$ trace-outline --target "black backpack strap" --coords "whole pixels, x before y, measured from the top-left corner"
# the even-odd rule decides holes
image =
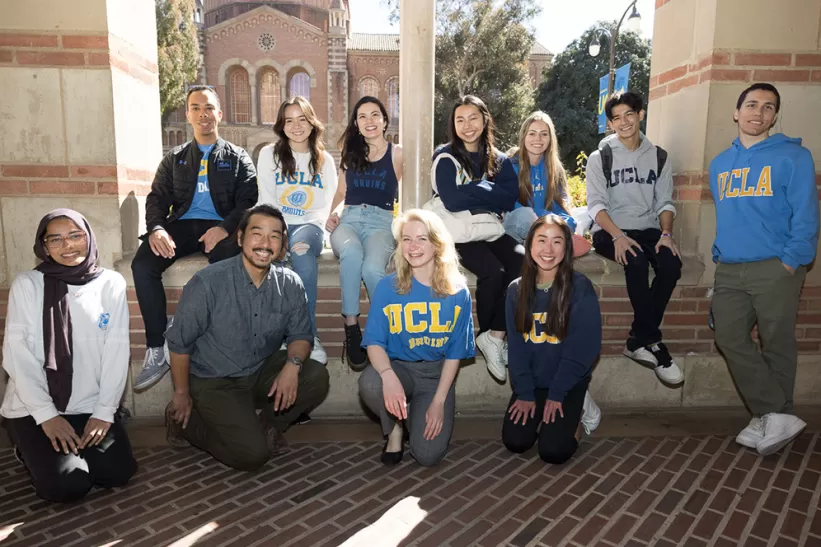
[[[657,166],[658,170],[657,174],[657,178],[660,178],[665,165],[668,158],[668,154],[666,150],[665,150],[659,146],[656,146],[657,150]]]
[[[611,174],[612,170],[613,156],[612,149],[609,144],[605,144],[601,149],[600,154],[603,174],[607,182],[607,187],[611,187]]]

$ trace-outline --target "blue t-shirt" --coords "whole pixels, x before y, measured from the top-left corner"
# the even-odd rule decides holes
[[[362,342],[363,347],[374,345],[382,347],[391,359],[410,361],[438,361],[442,359],[466,359],[475,356],[472,306],[469,292],[466,286],[454,295],[443,298],[438,297],[431,288],[420,283],[414,277],[411,289],[406,295],[398,294],[395,289],[396,273],[391,273],[379,282],[372,299]]]
[[[197,185],[191,205],[187,211],[179,218],[182,220],[197,219],[222,221],[223,219],[216,211],[211,197],[208,179],[208,160],[210,153],[215,145],[198,145],[199,149],[203,153],[198,174]]]

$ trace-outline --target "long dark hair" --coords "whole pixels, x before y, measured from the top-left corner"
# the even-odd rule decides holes
[[[448,129],[448,136],[453,155],[472,180],[485,176],[489,179],[495,178],[498,168],[496,160],[495,133],[496,128],[492,117],[485,103],[478,97],[471,95],[465,95],[454,104],[449,118]],[[468,105],[476,107],[483,117],[484,127],[478,143],[478,151],[480,158],[480,173],[475,173],[469,154],[461,138],[457,135],[455,127],[455,116],[457,108]]]
[[[273,150],[275,164],[280,166],[283,177],[287,180],[296,173],[296,162],[291,149],[288,138],[284,132],[285,120],[285,110],[292,105],[298,105],[312,129],[309,138],[309,146],[311,154],[310,167],[312,178],[321,171],[324,163],[324,153],[325,149],[322,138],[325,129],[323,124],[318,118],[311,104],[301,96],[295,96],[282,103],[279,108],[276,121],[273,130],[279,138]]]
[[[378,106],[384,119],[383,136],[385,135],[390,120],[386,108],[379,99],[371,96],[364,96],[354,105],[349,122],[343,134],[339,140],[338,145],[341,150],[341,156],[340,167],[344,170],[351,169],[356,172],[363,172],[367,167],[368,162],[369,146],[364,137],[360,132],[357,123],[357,117],[359,108],[364,104],[371,103]]]
[[[542,227],[548,224],[560,226],[565,243],[565,252],[551,287],[548,307],[547,314],[546,333],[561,340],[566,337],[568,328],[572,290],[573,258],[572,233],[567,223],[560,216],[549,214],[538,219],[530,228],[525,243],[525,257],[523,263],[515,321],[516,330],[521,333],[530,332],[533,324],[533,312],[541,310],[533,310],[536,295],[539,267],[532,258],[531,251],[536,232]]]

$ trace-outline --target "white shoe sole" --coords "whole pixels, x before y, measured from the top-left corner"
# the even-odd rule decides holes
[[[757,437],[740,433],[735,439],[736,443],[747,448],[756,449],[758,444],[762,439],[761,435]]]
[[[506,371],[504,367],[499,368],[492,366],[490,362],[486,360],[486,365],[487,369],[491,376],[500,382],[506,382]]]
[[[660,381],[664,384],[671,386],[676,386],[680,385],[684,383],[684,377],[683,373],[675,378],[671,379],[666,378],[659,374],[658,369],[659,367],[655,367],[655,371],[656,375]]]
[[[757,444],[756,449],[760,455],[765,456],[773,454],[777,452],[783,448],[798,436],[806,426],[806,423],[802,422],[796,424],[790,429],[778,436],[768,440],[766,438]],[[765,441],[769,442],[765,445]]]

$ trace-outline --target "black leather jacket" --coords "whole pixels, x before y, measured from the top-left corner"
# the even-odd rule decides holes
[[[257,174],[251,158],[244,149],[220,138],[208,157],[208,180],[211,197],[216,211],[224,220],[220,225],[231,235],[235,230],[243,213],[256,204],[258,197]],[[194,140],[170,150],[159,165],[149,194],[146,199],[146,227],[149,232],[167,225],[180,217],[190,208],[196,187],[202,153]]]

